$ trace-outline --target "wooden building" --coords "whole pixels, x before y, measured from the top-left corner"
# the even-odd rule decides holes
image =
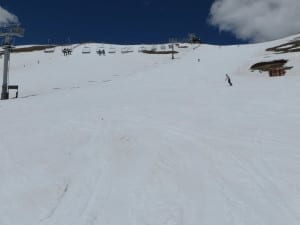
[[[285,68],[281,67],[274,67],[276,68],[271,68],[269,71],[269,75],[270,77],[285,76],[286,72]]]

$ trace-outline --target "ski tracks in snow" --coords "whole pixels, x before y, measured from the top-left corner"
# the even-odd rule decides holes
[[[299,220],[299,216],[296,211],[292,209],[272,178],[271,174],[266,174],[267,166],[262,156],[251,154],[251,159],[249,155],[243,155],[243,151],[244,139],[237,139],[233,140],[226,137],[215,137],[207,135],[203,135],[199,133],[180,129],[176,127],[166,126],[166,130],[172,135],[177,136],[199,146],[200,153],[204,160],[209,162],[208,170],[214,174],[212,176],[219,187],[215,187],[221,191],[220,192],[227,203],[223,209],[223,213],[227,214],[224,219],[226,219],[226,224],[243,224],[247,225],[256,224],[263,224],[263,214],[278,212],[277,215],[266,217],[270,220],[264,223],[281,224],[280,218],[284,218],[290,224],[296,225]],[[262,148],[262,143],[259,129],[257,135],[248,146],[255,148]],[[264,212],[255,211],[254,203],[262,205]],[[240,146],[240,148],[231,148],[231,145]],[[221,162],[226,160],[227,164],[223,166]],[[218,150],[220,144],[225,147]],[[240,149],[240,151],[234,151],[231,149]],[[207,190],[208,194],[212,190]],[[233,176],[237,174],[240,176]],[[235,180],[241,178],[241,180]]]
[[[80,127],[91,134],[90,138],[87,142],[74,152],[73,156],[75,161],[83,161],[82,165],[78,166],[80,169],[75,176],[71,176],[69,182],[66,184],[64,189],[57,198],[55,205],[51,208],[46,216],[39,221],[38,225],[50,225],[54,224],[59,225],[69,224],[70,225],[92,225],[96,223],[97,219],[102,213],[102,207],[95,207],[94,203],[97,202],[101,204],[105,203],[105,199],[110,193],[100,192],[101,187],[104,183],[104,179],[103,170],[105,170],[106,164],[105,160],[100,158],[103,156],[99,150],[103,147],[99,141],[99,137],[105,136],[104,131],[102,128],[104,121],[97,118],[98,121],[91,125],[84,124],[80,122],[70,122],[74,125]],[[74,206],[71,208],[68,206]],[[98,148],[94,146],[99,146]]]
[[[60,196],[58,196],[56,203],[53,208],[52,208],[48,214],[48,215],[41,219],[40,218],[39,224],[41,224],[45,221],[51,218],[54,214],[61,203],[64,197],[68,191],[69,187],[69,184],[66,184],[66,185]]]

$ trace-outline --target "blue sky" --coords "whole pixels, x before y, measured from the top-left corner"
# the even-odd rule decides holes
[[[45,0],[1,0],[0,5],[12,13],[18,16],[19,20],[26,29],[26,34],[24,38],[17,41],[19,43],[47,43],[49,38],[54,43],[61,43],[65,42],[70,38],[72,42],[79,42],[92,41],[116,43],[148,43],[163,42],[167,41],[169,37],[184,37],[190,32],[197,33],[205,42],[222,44],[241,43],[242,41],[236,39],[233,35],[224,32],[220,33],[217,28],[208,25],[207,20],[210,8],[213,2],[209,0],[130,0],[53,0],[49,1]]]
[[[148,43],[165,42],[171,37],[183,38],[190,32],[198,34],[205,42],[217,44],[223,44],[246,43],[242,39],[238,39],[232,34],[228,32],[219,32],[218,27],[214,27],[208,24],[209,12],[214,1],[210,0],[120,0],[53,0],[49,1],[45,0],[0,0],[1,6],[17,16],[19,20],[26,30],[26,36],[22,39],[18,40],[18,43],[47,43],[48,39],[53,43],[64,43],[70,38],[72,42],[80,42],[93,41],[125,44],[128,43]]]

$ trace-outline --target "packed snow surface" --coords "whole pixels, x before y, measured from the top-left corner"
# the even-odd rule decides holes
[[[113,46],[117,50],[116,54],[96,55],[96,48],[103,47],[108,51],[112,46],[99,44],[75,45],[72,56],[64,57],[61,51],[62,47],[56,47],[54,53],[35,52],[11,54],[10,84],[20,85],[19,98],[0,102],[0,225],[300,225],[300,66],[300,53],[274,54],[264,49],[285,43],[295,37],[285,39],[256,45],[227,46],[197,45],[175,49],[180,52],[173,61],[169,55],[149,55],[137,52],[139,46],[129,46],[134,52],[121,55],[122,46]],[[254,63],[273,59],[289,59],[288,66],[294,66],[284,77],[270,78],[267,73],[252,72],[248,69]],[[225,80],[226,72],[231,76],[233,86],[229,87]],[[91,48],[91,54],[81,54],[84,47]]]

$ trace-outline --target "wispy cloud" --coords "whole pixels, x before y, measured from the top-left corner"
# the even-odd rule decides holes
[[[272,40],[294,34],[300,33],[300,0],[215,0],[211,8],[210,13],[209,22],[210,24],[218,27],[220,31],[225,31],[233,33],[238,38],[255,42]]]
[[[13,14],[9,12],[5,9],[0,6],[0,26],[4,26],[8,24],[14,23],[18,23],[19,22],[18,17]]]

